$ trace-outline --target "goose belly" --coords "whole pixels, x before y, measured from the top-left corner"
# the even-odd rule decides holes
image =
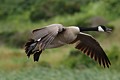
[[[59,35],[50,43],[51,44],[46,47],[49,48],[55,48],[63,46],[67,44],[69,44],[73,41],[75,41],[73,40],[77,37],[75,35],[71,34],[67,34],[63,35],[65,34],[61,34]],[[71,36],[72,36],[72,37],[71,38]]]
[[[67,43],[65,43],[61,41],[53,41],[51,44],[46,47],[47,49],[51,48],[55,48],[60,47],[66,44]]]

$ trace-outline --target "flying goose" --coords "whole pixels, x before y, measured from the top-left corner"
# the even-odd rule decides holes
[[[29,58],[32,53],[33,55],[34,61],[38,61],[41,53],[46,49],[52,48],[56,48],[67,44],[71,44],[76,43],[76,44],[75,48],[81,51],[85,54],[87,55],[96,61],[99,62],[100,66],[101,64],[105,67],[108,67],[108,69],[111,64],[107,56],[104,51],[101,47],[99,43],[90,35],[82,32],[87,31],[94,31],[107,32],[111,32],[112,29],[106,27],[102,25],[100,25],[96,27],[92,27],[88,28],[82,27],[73,26],[65,27],[61,24],[52,24],[50,25],[49,25],[45,27],[38,29],[33,30],[32,32],[32,36],[29,40],[25,45],[25,51],[28,57]]]

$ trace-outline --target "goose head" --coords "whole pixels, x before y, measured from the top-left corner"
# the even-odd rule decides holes
[[[100,25],[96,28],[98,28],[98,31],[103,32],[111,32],[113,30],[110,28],[106,27],[102,25]]]
[[[80,32],[89,31],[93,31],[106,32],[111,32],[113,30],[110,28],[106,27],[102,25],[99,25],[95,27],[88,27],[90,28],[82,27],[78,27],[80,31]]]

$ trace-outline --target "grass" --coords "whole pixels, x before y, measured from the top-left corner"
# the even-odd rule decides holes
[[[52,67],[57,67],[59,66],[61,61],[65,59],[64,58],[68,56],[69,54],[69,52],[73,47],[70,46],[69,48],[67,44],[66,46],[64,46],[60,48],[56,48],[51,50],[51,49],[46,50],[42,53],[40,57],[40,61],[35,63],[33,60],[33,56],[31,55],[32,56],[28,59],[24,51],[24,49],[13,48],[5,46],[0,46],[0,56],[1,54],[0,59],[0,65],[1,69],[0,70],[9,70],[20,69],[25,67],[29,67],[29,66],[31,67],[35,65],[41,65],[45,66],[43,65],[48,64]]]
[[[1,72],[0,73],[0,79],[3,80],[89,80],[87,79],[92,80],[120,80],[120,72],[116,71],[117,70],[103,69],[105,70],[94,68],[96,69],[86,69],[80,70],[74,69],[74,70],[62,68],[56,69],[51,68],[37,67],[37,66],[33,68],[29,68],[15,71],[7,72],[7,73],[3,71]]]

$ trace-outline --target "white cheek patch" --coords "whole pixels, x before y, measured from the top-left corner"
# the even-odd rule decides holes
[[[100,26],[98,26],[98,31],[104,32],[104,29]]]

